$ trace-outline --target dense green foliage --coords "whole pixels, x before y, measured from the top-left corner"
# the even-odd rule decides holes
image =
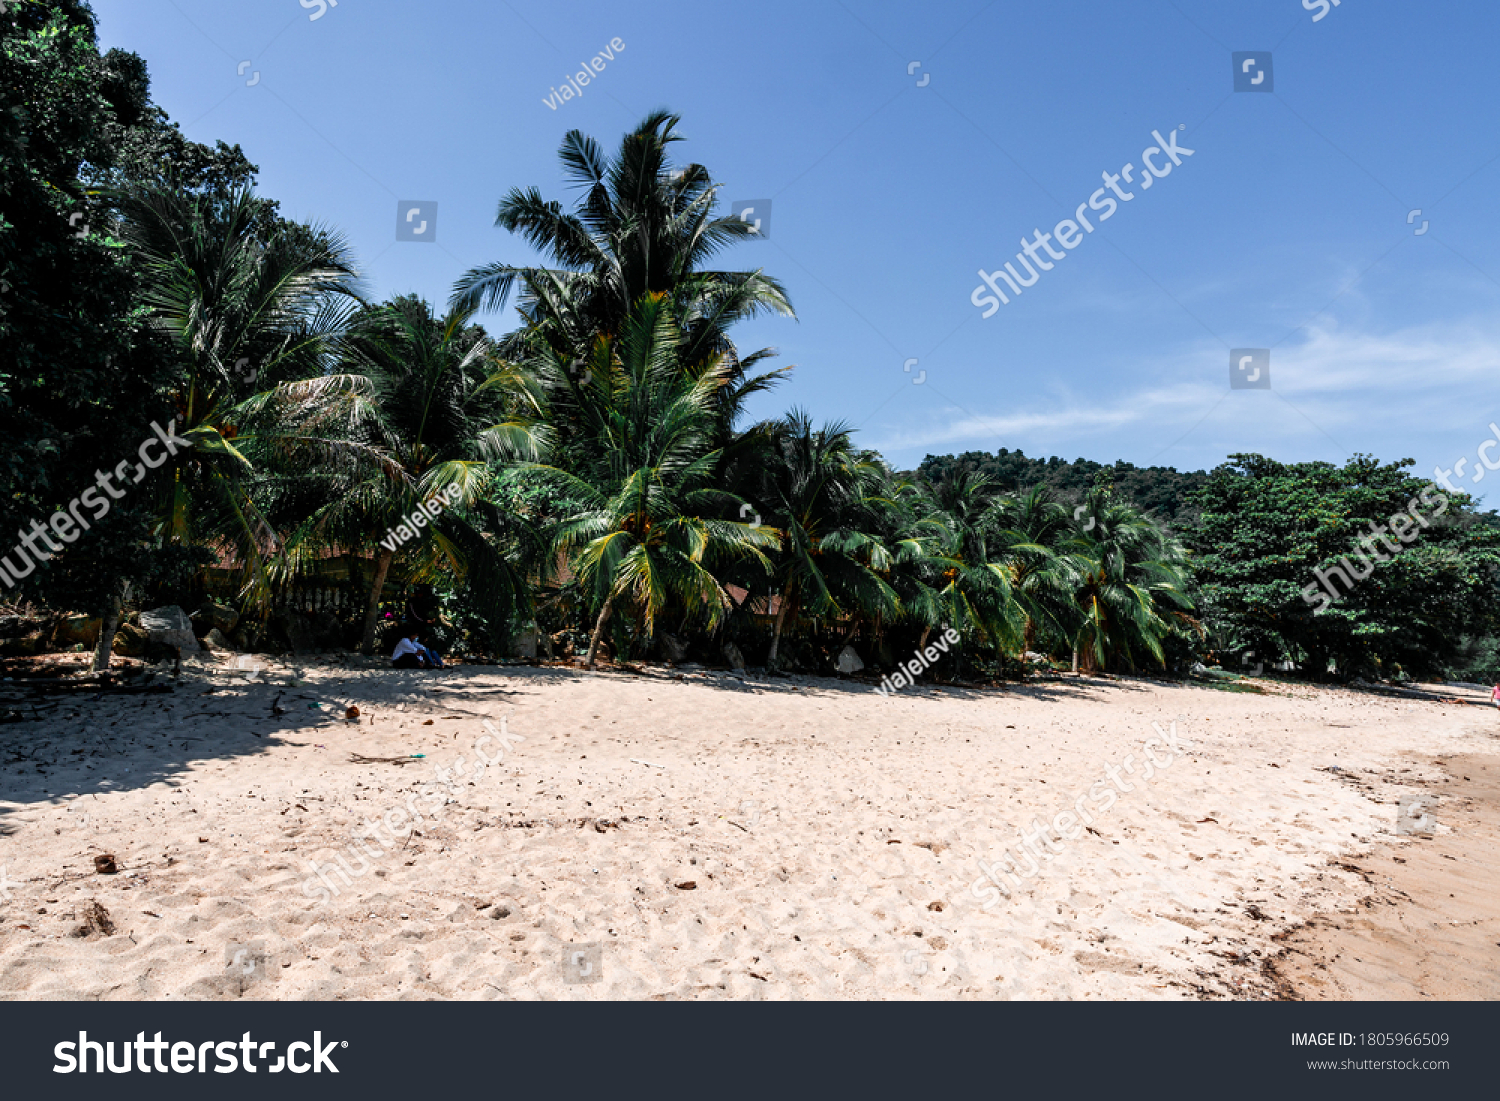
[[[1097,486],[1111,486],[1118,499],[1150,512],[1174,525],[1192,518],[1192,494],[1203,485],[1209,476],[1203,472],[1180,472],[1170,467],[1138,467],[1121,460],[1110,466],[1080,458],[1068,463],[1056,455],[1046,460],[1027,458],[1022,451],[1002,448],[995,453],[967,452],[960,455],[926,456],[918,470],[923,476],[937,482],[956,470],[972,471],[984,476],[1005,492],[1021,492],[1038,485],[1049,487],[1065,499],[1076,503]]]
[[[1491,656],[1475,653],[1497,630],[1496,570],[1500,565],[1500,533],[1491,514],[1476,514],[1466,495],[1448,496],[1428,482],[1403,473],[1410,461],[1382,465],[1371,458],[1357,455],[1341,468],[1323,463],[1282,464],[1258,455],[1236,455],[1216,471],[1194,499],[1202,514],[1187,538],[1196,552],[1197,598],[1223,649],[1253,651],[1261,662],[1290,658],[1321,672],[1331,660],[1346,672],[1407,670],[1477,676],[1494,669]],[[1387,532],[1400,514],[1408,516],[1393,526],[1407,538],[1372,538],[1372,532]],[[1330,581],[1323,589],[1317,570]]]
[[[99,55],[85,3],[14,4],[0,19],[0,338],[0,427],[10,438],[0,516],[8,531],[54,515],[163,423],[182,445],[123,484],[106,517],[16,579],[16,597],[104,614],[103,663],[122,605],[203,593],[206,561],[232,564],[240,611],[263,619],[277,590],[336,556],[351,563],[363,615],[345,625],[345,640],[376,648],[392,584],[434,583],[462,647],[495,654],[532,628],[585,661],[671,656],[828,670],[850,644],[876,668],[894,669],[938,636],[957,639],[933,666],[939,678],[1009,675],[1039,655],[1089,670],[1178,669],[1217,650],[1297,662],[1311,672],[1464,672],[1493,659],[1500,533],[1464,499],[1453,499],[1369,578],[1323,608],[1305,594],[1315,571],[1343,559],[1368,521],[1384,521],[1432,486],[1361,457],[1342,469],[1241,456],[1210,474],[982,453],[927,458],[915,474],[898,473],[838,423],[819,426],[804,412],[749,424],[746,399],[776,387],[786,370],[756,371],[774,351],[740,352],[735,324],[761,314],[793,316],[789,294],[773,277],[716,263],[750,228],[719,212],[718,188],[706,167],[672,163],[678,118],[658,111],[625,136],[613,155],[578,131],[565,135],[559,156],[578,197],[571,208],[519,187],[501,200],[497,222],[546,254],[545,268],[495,262],[460,276],[444,316],[416,297],[368,301],[350,251],[332,228],[290,223],[253,190],[255,170],[237,147],[191,144],[150,101],[144,64],[130,54]],[[511,308],[512,328],[492,339],[477,319]]]

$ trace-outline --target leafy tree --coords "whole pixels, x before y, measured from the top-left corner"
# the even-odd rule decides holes
[[[1206,622],[1266,660],[1284,656],[1303,662],[1308,673],[1321,679],[1332,660],[1343,675],[1401,666],[1408,671],[1433,672],[1458,659],[1465,639],[1496,633],[1495,567],[1500,566],[1500,533],[1464,494],[1449,495],[1404,472],[1412,460],[1383,464],[1368,456],[1356,456],[1342,467],[1320,462],[1285,464],[1255,454],[1237,454],[1216,470],[1196,498],[1203,516],[1187,537],[1194,550],[1193,568]],[[1392,526],[1392,518],[1405,513],[1409,518]],[[1392,539],[1392,528],[1399,527],[1404,539]],[[1327,577],[1332,594],[1319,582]]]
[[[0,532],[21,531],[62,511],[95,485],[101,462],[107,474],[171,414],[163,395],[172,371],[142,324],[129,257],[110,231],[110,203],[89,187],[97,171],[117,162],[120,135],[140,123],[146,98],[143,67],[128,53],[99,57],[92,11],[75,0],[13,4],[0,16],[0,435],[8,444],[0,464]],[[178,565],[144,548],[153,515],[137,494],[128,494],[51,559],[3,546],[18,592],[55,605],[90,608],[117,617],[127,581],[140,584],[173,572]]]

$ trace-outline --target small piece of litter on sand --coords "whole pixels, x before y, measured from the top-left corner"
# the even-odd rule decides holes
[[[644,766],[664,769],[668,769],[668,766],[639,759],[631,758],[629,762],[640,764]]]

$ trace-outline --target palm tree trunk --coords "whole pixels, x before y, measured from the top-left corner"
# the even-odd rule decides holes
[[[932,628],[928,626],[923,630],[917,651],[925,650],[929,636]]]
[[[783,592],[778,608],[773,630],[773,638],[767,660],[767,668],[776,669],[779,647],[779,643],[789,603],[787,595]]]
[[[1079,670],[1079,660],[1077,644],[1075,643],[1072,650],[1072,673],[1077,674]]]
[[[123,597],[128,590],[129,581],[122,581],[109,595],[104,613],[101,619],[101,628],[91,670],[97,673],[106,671],[109,667],[112,654],[112,645],[118,631],[122,613]]]
[[[594,667],[597,651],[602,637],[603,631],[612,613],[614,598],[612,594],[605,602],[597,619],[586,658],[584,668],[589,670]]]
[[[361,647],[362,653],[371,654],[374,650],[380,600],[384,586],[394,555],[394,551],[382,551],[377,558],[375,575],[372,584],[365,620]]]

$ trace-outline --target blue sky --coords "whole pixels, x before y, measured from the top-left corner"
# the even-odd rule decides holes
[[[757,4],[344,0],[320,10],[321,0],[94,0],[103,44],[134,50],[149,62],[155,98],[194,140],[239,142],[288,216],[333,223],[351,238],[375,295],[414,291],[442,304],[460,273],[486,261],[534,262],[534,253],[492,223],[499,196],[519,185],[567,202],[555,153],[565,131],[578,127],[610,147],[647,111],[664,105],[683,116],[679,157],[709,166],[725,200],[772,200],[769,236],[724,255],[722,267],[763,268],[787,284],[800,319],[763,319],[736,330],[742,349],[776,346],[793,379],[753,411],[767,417],[794,405],[860,426],[859,439],[905,468],[929,453],[1018,447],[1028,453],[1208,469],[1234,451],[1340,462],[1355,451],[1416,460],[1423,476],[1467,458],[1461,479],[1480,497],[1500,476],[1470,484],[1477,451],[1500,416],[1500,224],[1493,212],[1500,181],[1500,7],[1491,0],[1345,0],[1317,22],[1300,0],[940,0],[928,3],[764,0]],[[1004,265],[1037,228],[1049,232],[1130,162],[1137,190],[1033,286],[985,319],[971,300],[980,272]],[[1142,151],[1177,126],[1177,143],[1195,152],[1146,191],[1138,190]],[[438,203],[437,244],[395,241],[399,200]],[[1230,389],[1230,350],[1269,347],[1272,389]],[[1272,51],[1272,93],[1233,92],[1232,51]],[[624,45],[579,97],[548,107],[550,93],[616,38]],[[510,328],[511,316],[488,315],[491,332]]]

